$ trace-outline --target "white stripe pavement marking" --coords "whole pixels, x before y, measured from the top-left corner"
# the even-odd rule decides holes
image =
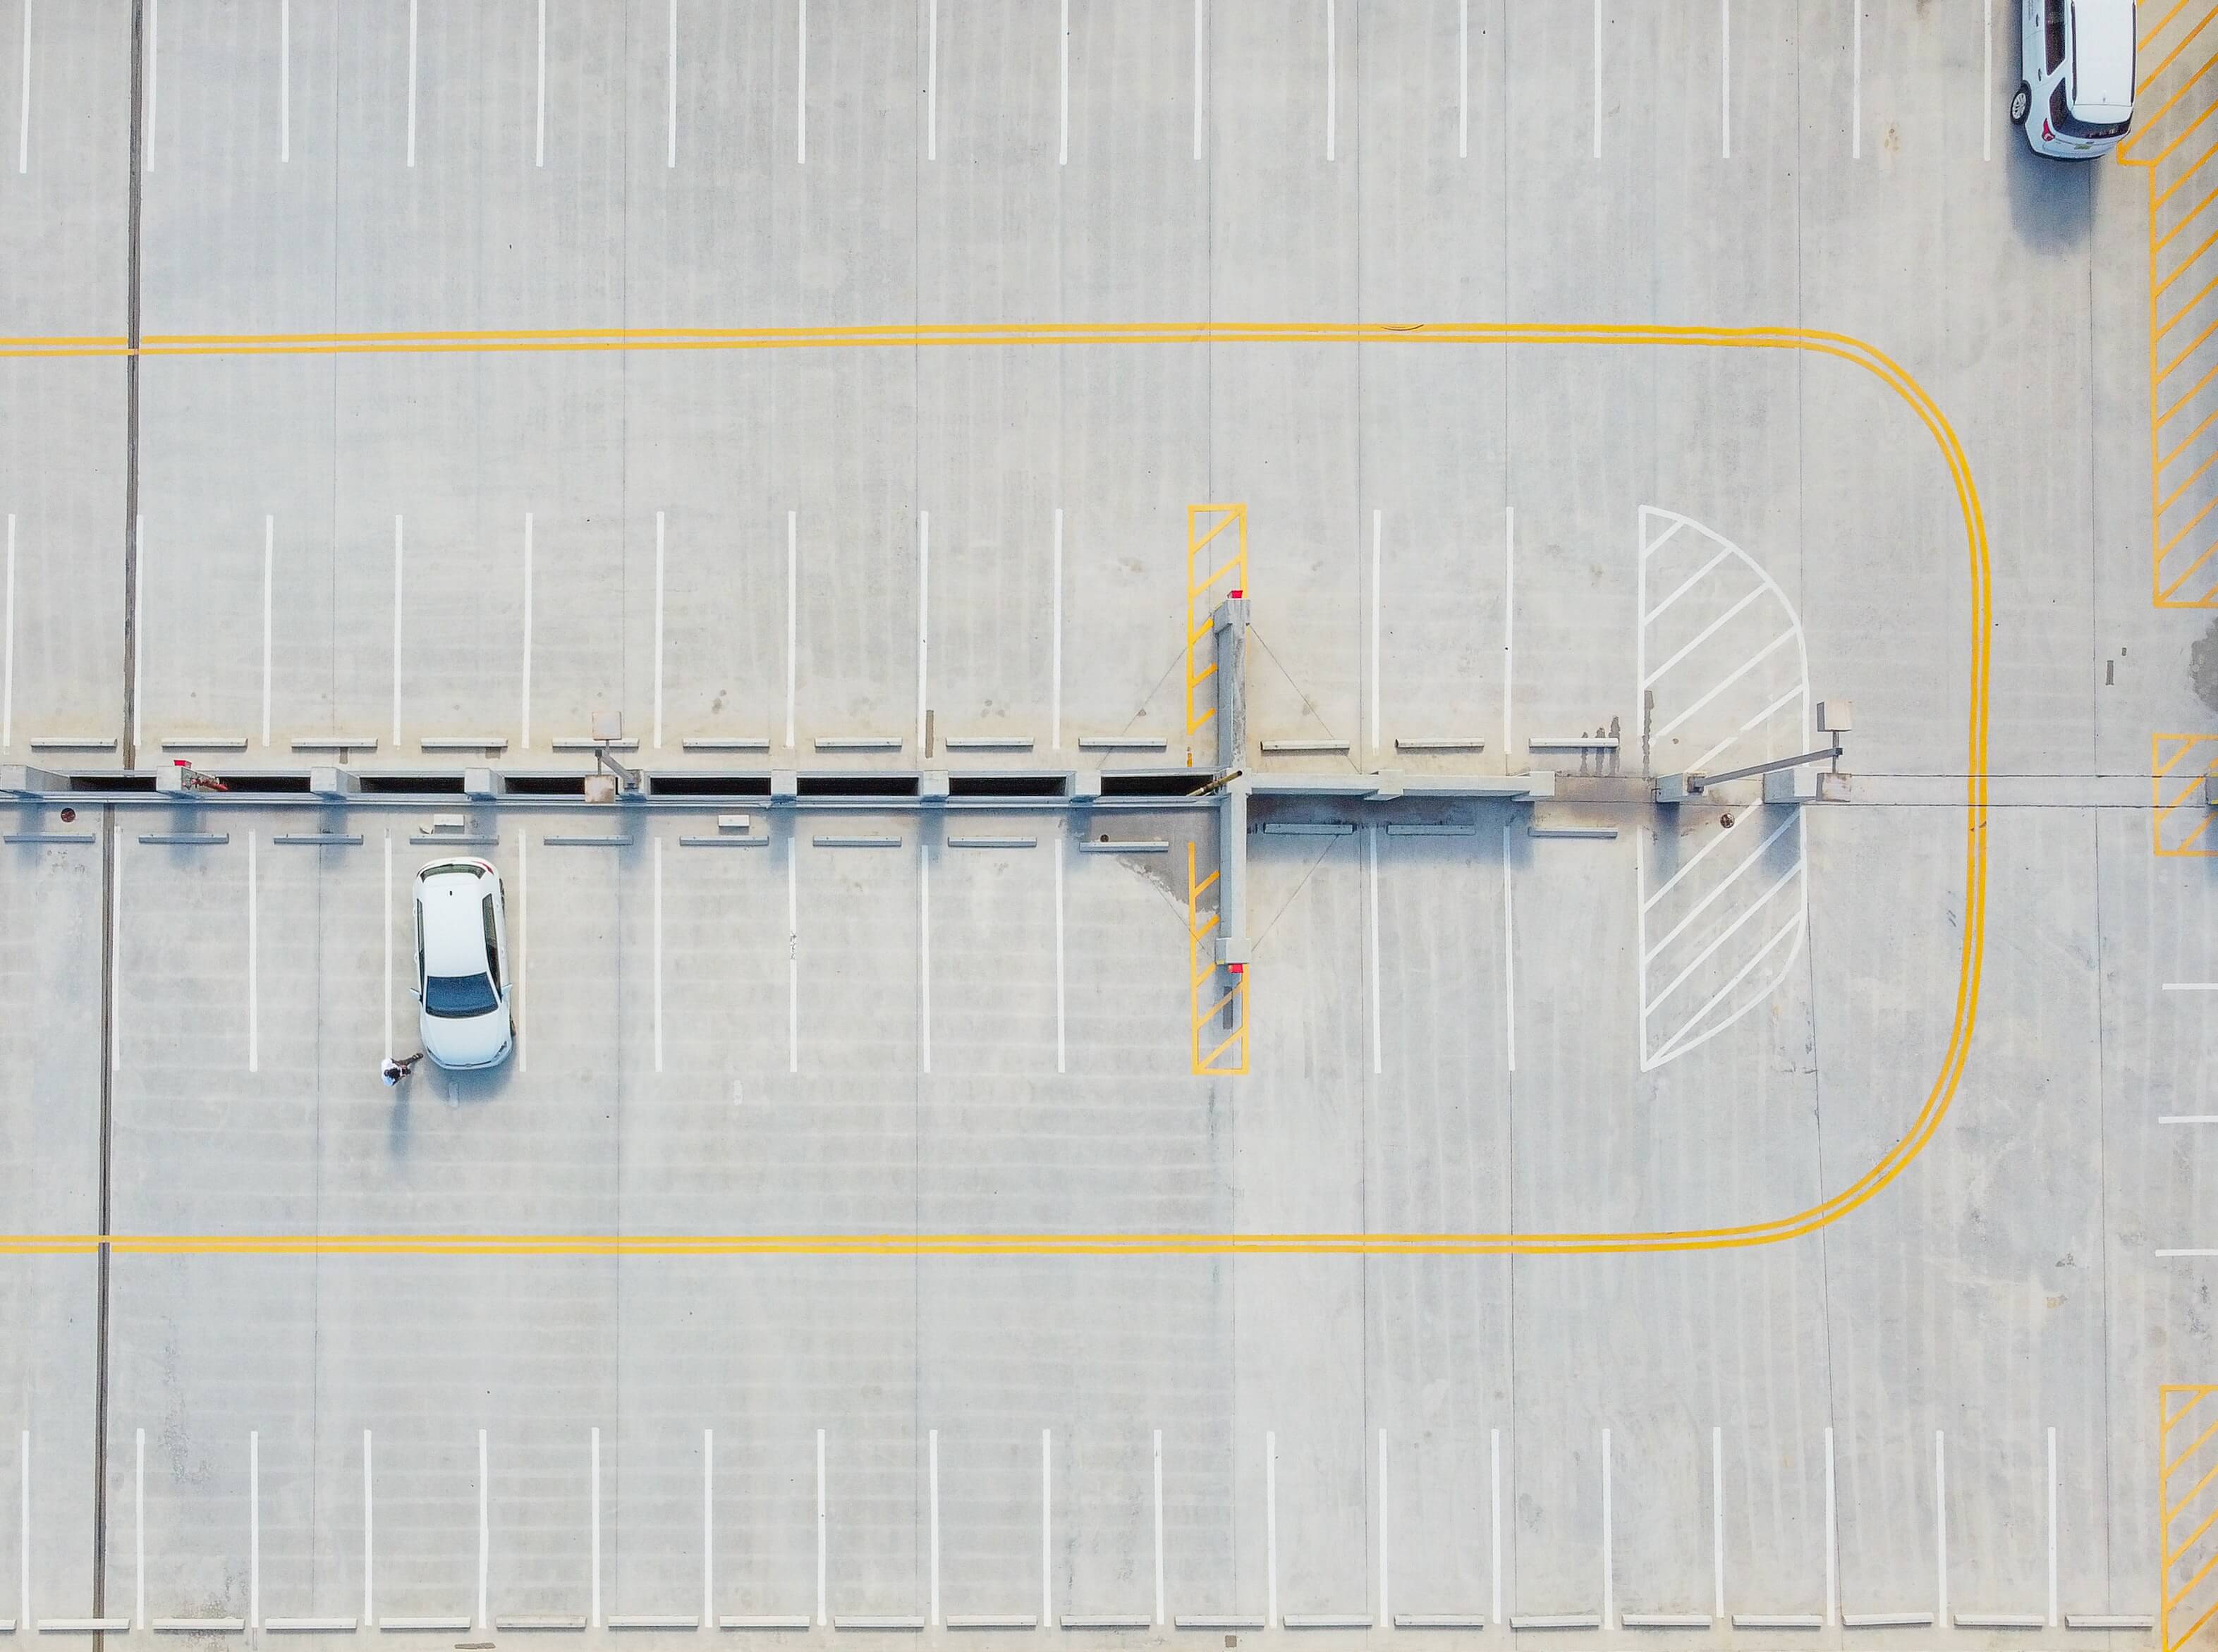
[[[145,52],[145,113],[142,154],[144,171],[150,174],[155,170],[156,156],[159,0],[147,0]]]
[[[18,1611],[25,1624],[34,1624],[30,1591],[31,1498],[30,1430],[22,1430],[19,1441],[19,1586]]]
[[[262,599],[262,745],[266,748],[271,741],[272,720],[274,541],[274,516],[266,514]]]
[[[1383,510],[1373,509],[1371,553],[1369,663],[1368,678],[1369,742],[1375,763],[1381,743],[1381,715],[1380,707],[1382,625],[1381,622]]]
[[[1193,159],[1199,163],[1203,158],[1206,104],[1205,90],[1205,0],[1193,0]]]
[[[281,163],[289,163],[290,96],[290,0],[281,0],[280,9],[281,39],[281,83],[280,92]]]
[[[517,838],[518,901],[517,911],[516,1043],[517,1068],[520,1073],[528,1069],[529,950],[528,945],[529,897],[528,872],[528,832],[519,832]]]
[[[1155,1624],[1162,1624],[1162,1429],[1155,1430]],[[24,1508],[28,1508],[28,1469],[24,1479]],[[31,1521],[24,1516],[23,1530],[31,1530]],[[24,1442],[32,1438],[24,1434]],[[24,1455],[28,1460],[28,1451],[24,1451]]]
[[[601,1482],[600,1464],[600,1430],[596,1426],[590,1430],[590,1550],[589,1626],[597,1630],[602,1625]]]
[[[1666,738],[1787,642],[1800,636],[1798,621],[1782,633],[1653,734],[1652,739],[1659,742]]]
[[[547,0],[537,0],[536,86],[535,127],[535,166],[543,167],[547,96],[546,78],[547,38]]]
[[[1730,0],[1719,0],[1721,63],[1720,77],[1721,156],[1729,160],[1732,155],[1731,44]]]
[[[18,171],[21,176],[28,172],[28,154],[30,124],[33,0],[23,0],[22,21],[21,78],[19,126]],[[22,1609],[28,1615],[28,1606]]]
[[[1675,886],[1694,869],[1707,855],[1726,838],[1740,829],[1748,820],[1756,817],[1756,810],[1745,810],[1733,818],[1732,823],[1701,847],[1696,853],[1643,902],[1643,913],[1651,909]]]
[[[418,40],[418,0],[408,0],[408,30],[406,133],[406,166],[412,169],[416,164]]]
[[[1825,1488],[1824,1566],[1825,1577],[1825,1622],[1828,1627],[1838,1624],[1836,1481],[1835,1477],[1834,1430],[1828,1426],[1824,1431],[1825,1485]]]
[[[1799,936],[1806,921],[1806,909],[1799,910],[1756,953],[1685,1023],[1680,1032],[1659,1049],[1643,1070],[1651,1070],[1707,1041],[1737,1019],[1750,1006],[1747,1005],[1719,1024],[1690,1039],[1689,1036],[1713,1008],[1727,996],[1786,939]]]
[[[1265,1439],[1267,1570],[1267,1626],[1274,1629],[1279,1626],[1278,1594],[1278,1553],[1276,1507],[1276,1463],[1275,1432],[1267,1431]]]
[[[373,1593],[374,1567],[374,1497],[372,1464],[372,1431],[365,1427],[362,1432],[362,1531],[363,1534],[362,1604],[362,1622],[366,1630],[375,1624]]]
[[[796,746],[796,692],[797,644],[797,510],[788,510],[786,597],[785,698],[785,723],[784,743],[789,749]]]
[[[1379,841],[1381,829],[1374,824],[1366,833],[1366,909],[1367,937],[1369,1031],[1373,1075],[1383,1074],[1383,1056],[1379,921]]]
[[[796,0],[797,53],[796,64],[796,164],[806,164],[807,152],[808,0]]]
[[[132,657],[133,712],[131,733],[133,762],[137,758],[137,748],[141,743],[144,694],[143,664],[145,647],[145,591],[148,580],[143,513],[134,517],[133,529],[136,574],[136,585],[133,595],[133,653]]]
[[[390,828],[384,832],[383,877],[383,1018],[381,1039],[384,1058],[390,1061],[395,1046],[393,1033],[393,849]]]
[[[716,1623],[714,1562],[714,1469],[713,1429],[703,1429],[703,1562],[701,1621],[703,1627]]]
[[[1063,510],[1057,506],[1054,514],[1051,616],[1050,700],[1051,750],[1062,750],[1062,690],[1063,609]]]
[[[2218,1123],[2218,1115],[2167,1115],[2159,1117],[2158,1121],[2160,1125],[2186,1124],[2197,1125]]]
[[[658,751],[663,748],[665,715],[666,519],[666,512],[658,510],[655,517],[654,613],[653,640],[654,692],[653,696],[653,747]]]
[[[927,0],[926,115],[926,161],[936,161],[937,142],[937,76],[938,0]]]
[[[1502,873],[1504,1020],[1504,1035],[1507,1071],[1515,1073],[1515,1023],[1514,901],[1511,863],[1512,826],[1505,822],[1502,829]]]
[[[1069,158],[1069,0],[1061,0],[1058,44],[1059,100],[1058,164],[1067,164]]]
[[[1661,535],[1643,543],[1640,555],[1644,562],[1653,556],[1684,527],[1690,525],[1688,519],[1676,513],[1665,511],[1652,506],[1642,506],[1638,513],[1642,530],[1645,534],[1651,518],[1667,521],[1670,524]]]
[[[1936,1624],[1948,1625],[1946,1485],[1944,1439],[1942,1430],[1936,1429],[1934,1439],[1934,1469],[1936,1509]]]
[[[1490,1620],[1498,1626],[1505,1624],[1502,1557],[1502,1489],[1500,1451],[1500,1429],[1496,1426],[1490,1430],[1490,1513],[1491,1616]]]
[[[2190,992],[2218,991],[2218,982],[2167,982],[2163,984],[2162,990],[2168,992]]]
[[[2046,1430],[2047,1482],[2047,1593],[2046,1614],[2048,1625],[2054,1630],[2060,1623],[2059,1595],[2057,1466],[2056,1429],[2052,1426]]]
[[[479,1497],[476,1626],[480,1631],[490,1626],[488,1596],[490,1543],[488,1449],[486,1430],[478,1430],[478,1488]]]
[[[1469,149],[1469,0],[1459,0],[1459,111],[1458,148],[1459,158],[1468,158]]]
[[[659,836],[654,838],[652,874],[653,1022],[654,1070],[660,1074],[665,1067],[664,1024],[664,950],[663,905],[664,839]]]
[[[788,913],[789,925],[788,994],[789,1073],[798,1073],[798,968],[797,871],[798,837],[790,832],[788,843]]]
[[[678,59],[677,0],[668,0],[667,18],[666,107],[666,168],[674,168],[677,157],[677,114]],[[705,1614],[703,1620],[704,1626],[714,1620]]]
[[[928,511],[919,510],[918,518],[918,545],[919,567],[917,597],[916,747],[920,762],[926,757],[925,746],[926,729],[930,539]]]
[[[1502,680],[1502,751],[1505,767],[1511,762],[1512,705],[1514,684],[1514,610],[1515,517],[1514,506],[1505,506],[1505,562],[1502,641],[1503,657]]]
[[[1765,588],[1760,585],[1750,591],[1713,619],[1662,665],[1646,675],[1640,684],[1644,691],[1651,687],[1695,649],[1765,594]]]
[[[257,838],[251,830],[246,835],[247,858],[246,888],[248,1034],[249,1071],[251,1074],[259,1071],[258,951],[258,891]]]
[[[828,1624],[827,1579],[827,1537],[825,1429],[815,1430],[816,1505],[816,1620],[820,1627]]]
[[[1060,1075],[1067,1071],[1064,858],[1066,849],[1064,835],[1060,832],[1050,843],[1054,885],[1056,960],[1056,1070]]]
[[[400,743],[402,721],[403,610],[405,584],[405,533],[402,516],[395,514],[393,528],[393,564],[392,631],[392,737],[396,751]]]
[[[920,833],[919,857],[919,941],[920,944],[919,1009],[920,1071],[929,1075],[932,1067],[930,855],[923,833]]]
[[[521,679],[521,714],[519,749],[529,751],[530,744],[534,622],[535,520],[532,511],[524,514],[523,586],[524,609]]]
[[[1044,1629],[1055,1622],[1052,1606],[1051,1489],[1051,1436],[1050,1429],[1043,1428],[1041,1433],[1041,1542],[1042,1568],[1039,1622]]]
[[[937,1630],[942,1622],[939,1505],[939,1430],[928,1430],[928,1531],[930,1569],[929,1589],[929,1625]]]
[[[1722,1455],[1721,1428],[1713,1426],[1712,1443],[1713,1472],[1712,1477],[1713,1587],[1713,1624],[1722,1626],[1728,1622],[1725,1612]]]
[[[1983,65],[1979,98],[1982,113],[1982,161],[1992,159],[1992,99],[1990,94],[1993,78],[1993,30],[1992,0],[1983,0]]]
[[[2208,1259],[2218,1257],[2218,1249],[2209,1248],[2159,1248],[2153,1253],[2159,1259]]]
[[[1592,106],[1592,158],[1600,159],[1602,153],[1602,0],[1593,0]]]
[[[1337,91],[1336,37],[1336,0],[1324,0],[1325,54],[1326,59],[1325,157],[1329,163],[1336,160]]]
[[[145,1430],[141,1428],[134,1430],[134,1624],[144,1624],[146,1617],[145,1518]]]
[[[123,903],[123,863],[127,834],[120,830],[112,809],[108,814],[108,827],[111,844],[112,864],[110,906],[110,1051],[111,1072],[121,1072],[121,984]]]
[[[1389,1494],[1389,1458],[1386,1430],[1382,1426],[1378,1431],[1379,1583],[1376,1622],[1390,1627],[1393,1622],[1390,1601]]]
[[[16,548],[16,517],[11,513],[6,517],[5,541],[4,586],[0,586],[0,751],[12,746],[13,683],[15,623],[15,603]]]
[[[248,1628],[258,1631],[261,1626],[259,1579],[260,1575],[259,1461],[258,1431],[250,1431],[249,1448],[250,1496],[249,1612]]]
[[[1662,991],[1646,1000],[1643,1011],[1644,1018],[1651,1016],[1690,975],[1719,950],[1746,923],[1767,905],[1771,898],[1800,874],[1803,869],[1799,859],[1720,933],[1713,938]],[[1648,960],[1644,959],[1642,967],[1644,974]],[[1734,874],[1753,862],[1754,857]]]
[[[1865,0],[1849,0],[1852,21],[1851,159],[1861,159],[1861,131],[1862,13]]]
[[[1602,1622],[1605,1624],[1615,1624],[1614,1577],[1611,1431],[1606,1428],[1602,1431]]]

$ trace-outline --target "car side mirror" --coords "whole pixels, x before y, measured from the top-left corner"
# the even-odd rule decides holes
[[[420,989],[412,986],[409,989],[411,996],[421,1000],[421,993]]]

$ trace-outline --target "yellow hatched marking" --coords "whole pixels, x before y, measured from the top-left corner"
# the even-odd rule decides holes
[[[1186,733],[1190,739],[1216,716],[1217,708],[1214,690],[1205,706],[1198,691],[1217,671],[1213,653],[1211,616],[1219,597],[1247,590],[1246,507],[1244,504],[1210,504],[1188,505],[1188,549],[1186,622]],[[1230,529],[1236,545],[1231,555],[1200,572],[1200,560],[1205,551]]]
[[[2218,735],[2157,733],[2152,735],[2151,759],[2153,853],[2162,857],[2218,856],[2218,845],[2203,841],[2215,816],[2202,801],[2204,778],[2218,764]]]
[[[2218,1566],[2218,1543],[2207,1542],[2218,1519],[2218,1499],[2204,1507],[2204,1494],[2218,1476],[2218,1422],[2204,1429],[2190,1445],[2173,1454],[2170,1439],[2173,1427],[2218,1389],[2211,1385],[2165,1385],[2159,1389],[2159,1482],[2160,1562],[2159,1631],[2161,1652],[2183,1652],[2218,1612],[2218,1599],[2197,1593]],[[2178,1531],[2187,1516],[2201,1516],[2184,1538]],[[2194,1483],[2183,1492],[2178,1486],[2192,1475]]]
[[[1187,857],[1189,932],[1189,993],[1192,1029],[1193,1073],[1206,1076],[1240,1076],[1248,1073],[1247,981],[1244,971],[1232,974],[1230,988],[1219,993],[1216,988],[1224,972],[1216,961],[1212,944],[1220,922],[1220,912],[1213,908],[1204,914],[1201,901],[1220,881],[1219,870],[1199,877],[1197,845],[1190,839]],[[1233,1030],[1210,1043],[1223,1027],[1229,1008]]]

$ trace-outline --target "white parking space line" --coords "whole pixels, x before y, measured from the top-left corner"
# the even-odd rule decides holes
[[[930,856],[928,845],[920,833],[919,867],[919,935],[920,954],[919,988],[920,1071],[929,1075],[932,1066]]]
[[[926,113],[926,161],[936,161],[937,104],[937,74],[938,0],[927,0]]]
[[[256,834],[251,831],[246,835],[247,859],[246,888],[247,946],[248,1049],[250,1073],[259,1073],[257,851]]]
[[[2163,984],[2162,990],[2168,992],[2191,992],[2218,991],[2218,982],[2167,982]]]
[[[280,11],[281,58],[280,114],[280,163],[289,163],[290,87],[290,0],[281,0]]]
[[[34,1623],[30,1590],[31,1475],[30,1460],[31,1433],[24,1428],[19,1438],[19,1583],[18,1610],[22,1622],[28,1624]]]
[[[1040,1624],[1044,1628],[1055,1622],[1052,1606],[1051,1482],[1051,1436],[1050,1429],[1043,1428],[1041,1434],[1041,1546],[1042,1563]]]
[[[1155,1625],[1162,1625],[1162,1429],[1155,1430]],[[22,1528],[31,1531],[31,1515],[28,1513],[31,1501],[31,1475],[24,1469],[24,1519]],[[31,1458],[31,1437],[24,1434],[24,1462]],[[32,1607],[24,1607],[25,1613]]]
[[[1058,506],[1054,512],[1053,554],[1051,574],[1050,749],[1058,752],[1062,749],[1063,644],[1063,510]]]
[[[262,715],[261,742],[265,748],[271,743],[272,722],[274,529],[274,516],[265,515],[265,540],[263,576],[262,628]]]
[[[652,900],[653,988],[653,1022],[654,1069],[657,1073],[664,1072],[664,978],[663,879],[665,840],[658,835],[654,841]]]
[[[1382,1426],[1378,1432],[1379,1586],[1376,1622],[1391,1626],[1393,1623],[1389,1586],[1390,1576],[1389,1519],[1389,1462],[1386,1430]]]
[[[1366,899],[1369,1040],[1371,1046],[1372,1074],[1383,1074],[1383,1048],[1381,1027],[1381,999],[1379,930],[1379,842],[1380,828],[1374,825],[1366,832]]]
[[[486,1430],[478,1430],[478,1584],[475,1627],[482,1631],[490,1626],[489,1601],[489,1473]]]
[[[258,1431],[250,1431],[249,1451],[249,1512],[250,1515],[249,1592],[248,1628],[257,1632],[261,1627],[259,1580],[260,1576],[259,1464]]]
[[[543,167],[547,92],[546,82],[547,25],[546,0],[537,0],[536,86],[535,129],[535,166]]]
[[[372,1430],[362,1429],[362,1518],[363,1547],[362,1623],[366,1630],[375,1624],[373,1593],[374,1566],[374,1497],[372,1445]]]
[[[1862,15],[1864,0],[1849,0],[1852,19],[1851,140],[1851,159],[1861,159],[1861,82],[1862,53]]]
[[[1731,158],[1732,112],[1731,85],[1731,30],[1730,0],[1719,0],[1721,62],[1720,72],[1721,153],[1724,158]]]
[[[927,1431],[928,1474],[929,1626],[937,1630],[942,1624],[941,1564],[939,1503],[939,1434],[937,1428]]]
[[[2161,1125],[2196,1125],[2218,1124],[2218,1115],[2166,1115],[2159,1117],[2158,1123]]]
[[[110,1061],[112,1073],[120,1073],[121,1018],[120,989],[123,913],[122,877],[127,834],[119,829],[111,809],[108,820],[112,864],[110,901],[110,979],[109,982]]]
[[[1498,1626],[1505,1624],[1502,1561],[1502,1484],[1499,1427],[1490,1430],[1490,1514],[1491,1614],[1490,1621]]]
[[[1069,158],[1069,0],[1061,0],[1058,44],[1059,96],[1058,164],[1067,165]],[[1057,510],[1058,526],[1061,512]]]
[[[133,709],[131,735],[134,762],[142,739],[143,707],[144,703],[143,663],[145,647],[145,593],[148,578],[143,513],[134,517],[133,532],[136,578],[132,595],[133,636],[131,667]]]
[[[524,542],[523,639],[519,750],[529,751],[530,745],[534,622],[534,513],[527,511],[524,516]]]
[[[917,669],[916,751],[921,758],[924,755],[926,728],[930,540],[928,511],[920,511],[918,520]]]
[[[1611,1431],[1605,1427],[1602,1432],[1601,1460],[1602,1481],[1602,1624],[1608,1625],[1617,1623],[1614,1588],[1614,1546],[1613,1473]]]
[[[1993,99],[1991,95],[1993,75],[1993,0],[1983,0],[1983,61],[1982,77],[1979,91],[1982,116],[1982,161],[1992,160],[1992,139],[1993,121]]]
[[[1824,1571],[1825,1575],[1825,1622],[1830,1628],[1839,1622],[1837,1542],[1837,1515],[1834,1432],[1830,1426],[1824,1430],[1825,1504]]]
[[[1325,53],[1326,60],[1325,158],[1329,163],[1336,159],[1337,90],[1336,52],[1336,0],[1324,0]]]
[[[1459,158],[1468,158],[1469,132],[1469,0],[1459,0]]]
[[[142,170],[150,174],[156,170],[157,102],[158,48],[159,0],[147,0],[144,61],[145,85],[142,143]]]
[[[1206,116],[1205,79],[1205,0],[1193,0],[1193,158],[1197,163],[1203,158],[1205,123]]]
[[[134,1432],[134,1624],[143,1624],[146,1622],[145,1516],[145,1430],[139,1427]]]
[[[1381,544],[1383,535],[1383,510],[1373,509],[1371,554],[1369,653],[1368,663],[1369,740],[1373,763],[1377,761],[1381,746],[1381,715],[1379,702],[1381,676]]]
[[[677,0],[668,0],[667,20],[666,102],[666,168],[674,168],[677,157],[677,104],[678,63]],[[711,1620],[704,1616],[704,1624]]]
[[[528,832],[519,832],[517,838],[517,906],[516,1042],[517,1069],[521,1073],[528,1068],[529,950],[528,946],[529,892],[528,875]]]
[[[1946,1486],[1944,1437],[1942,1430],[1936,1429],[1934,1439],[1934,1479],[1936,1512],[1936,1624],[1949,1624],[1948,1587]]]
[[[1066,1010],[1064,857],[1065,845],[1062,833],[1050,841],[1050,858],[1054,881],[1056,1031],[1056,1069],[1059,1075],[1067,1072]]]
[[[600,1431],[597,1426],[590,1430],[589,1460],[589,1513],[590,1538],[589,1627],[598,1630],[603,1621],[602,1583]]]
[[[1275,1630],[1279,1625],[1278,1593],[1278,1551],[1276,1508],[1276,1453],[1274,1432],[1265,1432],[1267,1605],[1267,1626]]]
[[[1602,0],[1593,0],[1592,102],[1592,158],[1599,159],[1602,156]]]
[[[1725,1558],[1721,1427],[1713,1426],[1712,1442],[1713,1474],[1712,1477],[1713,1588],[1713,1623],[1721,1626],[1727,1623],[1725,1587]]]
[[[704,1627],[716,1622],[714,1567],[714,1452],[713,1429],[703,1429],[703,1563],[701,1622]]]
[[[389,1061],[393,1057],[394,1044],[393,1035],[393,846],[390,828],[384,831],[383,876],[383,1018],[381,1040],[384,1059]]]
[[[1516,1068],[1515,1055],[1515,935],[1513,882],[1510,858],[1513,826],[1506,821],[1502,829],[1503,954],[1504,975],[1504,1035],[1507,1070],[1514,1073]]]
[[[418,0],[408,0],[406,143],[406,166],[412,169],[416,164],[418,41]]]
[[[790,834],[788,848],[788,915],[789,919],[788,999],[789,1073],[798,1073],[798,961],[797,877],[798,836]]]
[[[4,581],[0,583],[0,751],[12,746],[13,683],[15,625],[16,517],[10,512],[5,521]]]
[[[28,136],[30,129],[33,0],[22,0],[19,121],[18,173],[28,173]]]
[[[2058,1538],[2058,1486],[2055,1427],[2050,1426],[2046,1430],[2047,1575],[2046,1619],[2048,1628],[2054,1629],[2060,1623]]]
[[[806,164],[807,155],[808,0],[796,0],[797,31],[796,86],[796,164]]]
[[[784,745],[790,749],[796,745],[796,696],[797,641],[797,510],[788,510],[788,547],[786,592],[785,712]]]
[[[405,585],[405,533],[402,516],[394,517],[392,633],[392,736],[396,751],[401,741],[402,709],[403,608]]]
[[[1505,560],[1502,645],[1503,657],[1502,685],[1502,748],[1505,764],[1511,761],[1512,701],[1514,684],[1515,506],[1505,506]]]
[[[655,519],[655,598],[653,654],[654,686],[653,746],[658,751],[664,747],[666,566],[666,512],[658,510]]]
[[[828,1623],[827,1575],[827,1519],[826,1473],[826,1431],[820,1427],[815,1432],[816,1537],[816,1622],[821,1628]]]

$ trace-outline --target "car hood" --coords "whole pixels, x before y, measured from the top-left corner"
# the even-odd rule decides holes
[[[468,1069],[494,1066],[507,1055],[511,1042],[511,1025],[505,1004],[482,1016],[466,1018],[450,1018],[419,1014],[419,1032],[424,1050],[432,1061],[445,1068]]]

